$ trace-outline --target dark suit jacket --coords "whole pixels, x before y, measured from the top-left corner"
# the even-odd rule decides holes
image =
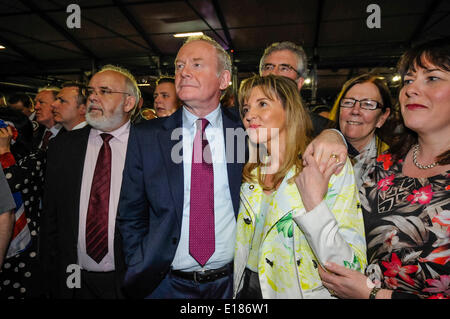
[[[308,110],[308,115],[309,113],[312,122],[313,128],[313,133],[312,131],[313,137],[319,136],[318,135],[325,129],[330,128],[334,128],[334,122],[331,121],[326,118],[319,115]]]
[[[182,127],[182,107],[169,118],[156,119],[139,124],[131,130],[128,147],[121,192],[117,221],[123,240],[123,246],[127,268],[124,287],[126,293],[129,297],[142,298],[149,295],[159,284],[169,270],[175,254],[180,238],[184,197],[184,186],[183,163],[175,163],[171,158],[171,153],[174,146],[181,142],[177,134],[175,141],[170,138],[174,129]],[[243,164],[234,160],[227,164],[228,179],[234,211],[237,217],[239,205],[239,194]],[[243,128],[237,112],[231,109],[222,108],[224,135],[227,128]],[[234,155],[238,155],[235,150]]]
[[[67,277],[71,274],[66,272],[68,265],[77,263],[77,251],[79,220],[79,206],[81,186],[84,163],[88,139],[91,127],[87,126],[82,129],[59,134],[50,142],[47,154],[47,163],[41,226],[40,253],[41,262],[47,275],[46,280],[48,284],[47,288],[52,298],[72,298],[74,289],[69,289],[66,284]],[[124,265],[120,239],[117,230],[114,241],[117,284],[123,280]]]

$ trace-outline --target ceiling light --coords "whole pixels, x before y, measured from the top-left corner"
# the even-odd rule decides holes
[[[151,86],[151,84],[149,83],[140,83],[142,84],[138,84],[138,86]]]
[[[311,79],[310,78],[306,78],[304,82],[306,84],[310,84],[311,83]]]
[[[192,32],[188,33],[180,33],[174,34],[174,37],[185,37],[196,36],[203,35],[203,32]]]
[[[2,45],[0,45],[0,49],[6,49],[6,47]]]
[[[395,75],[392,79],[393,82],[397,82],[401,80],[401,76],[399,75]]]

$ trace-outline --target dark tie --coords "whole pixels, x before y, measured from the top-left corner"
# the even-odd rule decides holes
[[[47,149],[50,137],[53,135],[51,131],[47,130],[46,131],[43,137],[42,142],[41,149]]]
[[[108,251],[108,220],[111,174],[111,149],[108,141],[114,136],[104,133],[101,136],[103,140],[103,144],[99,152],[93,177],[89,201],[86,223],[86,252],[95,262],[100,263]]]
[[[197,131],[194,139],[193,150],[191,176],[190,205],[189,244],[189,251],[191,256],[203,267],[215,251],[214,210],[214,184],[213,167],[211,157],[211,152],[208,141],[205,135],[205,129],[209,122],[205,119],[199,119],[197,122]]]

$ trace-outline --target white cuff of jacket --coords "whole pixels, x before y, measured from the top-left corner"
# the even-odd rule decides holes
[[[294,220],[300,228],[306,237],[310,246],[318,259],[319,262],[323,268],[326,262],[333,262],[343,266],[343,261],[353,261],[353,252],[351,248],[339,232],[339,227],[334,215],[330,210],[324,200],[308,213],[304,210],[293,215]]]

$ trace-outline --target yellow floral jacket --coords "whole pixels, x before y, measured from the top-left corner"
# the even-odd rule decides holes
[[[259,249],[258,272],[263,298],[334,298],[322,284],[318,271],[318,264],[323,266],[325,262],[330,261],[363,272],[366,265],[366,246],[362,214],[352,166],[348,159],[340,175],[332,175],[325,198],[317,207],[307,213],[296,185],[287,182],[294,174],[294,168],[290,170],[273,197],[264,224],[262,241]],[[244,271],[246,266],[255,229],[255,220],[260,211],[261,200],[263,195],[262,187],[257,183],[242,183],[240,195],[240,209],[237,221],[237,235],[234,264],[234,298],[242,288]]]

